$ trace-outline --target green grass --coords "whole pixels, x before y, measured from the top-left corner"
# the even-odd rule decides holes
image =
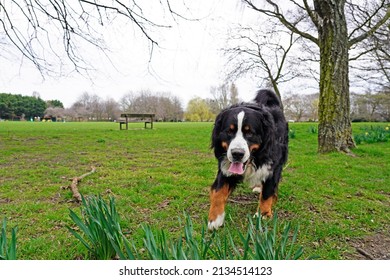
[[[216,161],[209,147],[212,123],[156,123],[153,130],[140,129],[138,124],[131,124],[128,131],[119,131],[119,125],[114,123],[54,123],[0,122],[0,196],[1,220],[7,217],[7,226],[11,228],[18,227],[17,259],[86,259],[91,255],[80,241],[71,234],[66,227],[74,225],[69,216],[69,209],[80,214],[80,205],[73,203],[71,191],[62,187],[70,185],[70,179],[90,171],[91,166],[96,166],[97,172],[80,181],[79,190],[85,196],[101,196],[107,200],[111,195],[115,198],[117,210],[121,217],[120,226],[124,234],[133,241],[136,248],[144,248],[144,231],[141,225],[149,225],[151,229],[163,230],[168,238],[178,238],[184,229],[179,221],[185,211],[191,218],[195,235],[201,235],[209,204],[208,191],[216,173]],[[294,136],[290,141],[289,159],[279,191],[279,199],[276,206],[280,220],[299,226],[297,243],[305,248],[303,258],[317,256],[321,259],[342,259],[353,250],[349,241],[387,231],[390,226],[390,146],[389,142],[368,143],[362,142],[354,151],[356,158],[336,153],[325,155],[317,155],[317,132],[315,123],[290,123]],[[240,241],[240,232],[245,232],[248,226],[247,215],[256,212],[256,197],[243,185],[230,196],[235,201],[228,204],[227,213],[231,218],[226,221],[234,240]],[[354,124],[354,135],[365,133],[365,129],[371,125],[385,127],[389,124]]]

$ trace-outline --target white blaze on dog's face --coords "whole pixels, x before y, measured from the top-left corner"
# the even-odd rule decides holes
[[[245,171],[245,163],[249,160],[250,156],[250,152],[247,141],[244,137],[243,131],[243,127],[245,112],[241,111],[237,116],[237,131],[235,136],[230,143],[227,152],[227,159],[229,160],[230,164],[228,171],[234,174],[242,175]]]
[[[259,150],[262,142],[262,120],[261,115],[257,111],[250,108],[245,108],[245,109],[233,107],[233,108],[223,112],[217,121],[213,131],[213,145],[216,158],[220,159],[220,169],[224,176],[228,177],[237,175],[242,176],[247,176],[248,171],[254,171],[247,168],[253,166],[251,159],[255,153]]]

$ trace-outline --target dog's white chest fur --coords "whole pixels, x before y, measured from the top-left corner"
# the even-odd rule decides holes
[[[271,164],[265,164],[256,170],[255,171],[255,167],[251,164],[248,164],[247,168],[244,175],[244,181],[247,182],[254,192],[256,192],[260,193],[262,190],[263,183],[265,182],[268,177],[272,176],[272,173]]]

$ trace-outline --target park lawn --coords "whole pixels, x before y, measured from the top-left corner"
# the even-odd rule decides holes
[[[79,190],[85,196],[100,195],[104,198],[115,196],[117,209],[121,216],[121,226],[126,235],[135,242],[137,248],[142,248],[143,233],[140,226],[145,223],[156,229],[163,229],[174,237],[182,232],[181,220],[186,212],[191,216],[195,231],[199,233],[207,218],[209,203],[208,192],[217,170],[217,164],[209,147],[213,123],[155,123],[155,129],[142,129],[142,124],[130,124],[130,129],[120,131],[118,123],[54,123],[0,122],[0,199],[1,219],[6,216],[8,228],[17,227],[18,259],[84,259],[89,257],[81,243],[65,227],[74,225],[69,217],[69,208],[79,213],[80,206],[72,201],[72,194],[66,187],[70,185],[70,179],[88,172],[93,165],[98,170],[79,183]],[[361,144],[353,151],[356,157],[335,153],[324,155],[317,154],[317,126],[313,123],[292,123],[290,127],[291,133],[289,158],[280,187],[278,203],[275,208],[281,221],[290,221],[299,227],[298,244],[303,246],[305,258],[316,257],[322,259],[344,259],[354,254],[353,241],[378,234],[388,234],[390,227],[390,143]],[[240,186],[233,194],[227,208],[229,228],[238,230],[247,228],[247,216],[256,212],[257,198],[246,186]],[[363,133],[368,124],[354,124],[354,133]],[[372,124],[384,127],[388,124]]]

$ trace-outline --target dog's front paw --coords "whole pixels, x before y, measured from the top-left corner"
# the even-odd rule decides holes
[[[209,220],[208,224],[208,228],[210,231],[215,230],[222,226],[224,222],[225,215],[224,211],[223,213],[217,216],[216,219],[212,220]]]
[[[254,219],[257,219],[261,214],[261,218],[264,220],[268,220],[266,219],[272,218],[272,213],[264,213],[260,214],[258,210],[253,216]]]
[[[261,185],[255,185],[252,187],[252,191],[255,193],[261,193],[262,191],[263,186]]]

